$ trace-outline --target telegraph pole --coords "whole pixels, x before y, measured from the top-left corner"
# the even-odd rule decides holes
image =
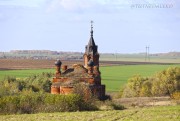
[[[145,61],[150,61],[150,56],[149,51],[150,53],[150,48],[151,47],[147,46],[144,48],[146,49],[145,56]]]

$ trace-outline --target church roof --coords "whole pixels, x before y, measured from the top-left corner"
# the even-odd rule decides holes
[[[93,36],[91,36],[89,41],[88,44],[89,47],[93,47],[96,46],[94,40]]]
[[[81,80],[87,78],[91,78],[93,77],[89,75],[88,72],[88,71],[83,65],[79,64],[75,64],[74,63],[73,68],[70,68],[66,70],[66,71],[62,73],[61,78],[68,78],[67,81],[57,82],[55,82],[51,85],[54,86],[72,86],[77,83],[83,81]]]
[[[62,73],[61,77],[70,77],[68,78],[72,77],[70,78],[76,78],[74,77],[79,78],[82,77],[80,78],[85,77],[89,77],[88,72],[88,71],[83,65],[79,64],[74,64],[73,67],[74,68],[70,68],[66,70],[66,71]]]
[[[93,27],[91,22],[91,29],[90,34],[91,32],[91,37],[90,38],[87,46],[86,47],[86,54],[96,54],[97,52],[97,46],[95,44],[93,36]]]

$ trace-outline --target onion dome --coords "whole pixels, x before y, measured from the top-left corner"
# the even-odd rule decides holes
[[[57,66],[61,66],[62,63],[58,58],[56,62],[55,60],[55,65]]]

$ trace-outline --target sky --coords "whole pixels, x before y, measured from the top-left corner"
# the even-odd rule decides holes
[[[180,0],[0,0],[0,52],[7,52],[11,50],[42,50],[65,51],[84,52],[90,37],[90,20],[94,21],[93,26],[95,43],[98,45],[98,51],[101,53],[138,53],[145,52],[146,46],[150,46],[150,53],[180,52]]]

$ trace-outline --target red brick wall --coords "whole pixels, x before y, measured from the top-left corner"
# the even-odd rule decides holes
[[[60,88],[55,86],[51,86],[51,94],[60,94]]]

